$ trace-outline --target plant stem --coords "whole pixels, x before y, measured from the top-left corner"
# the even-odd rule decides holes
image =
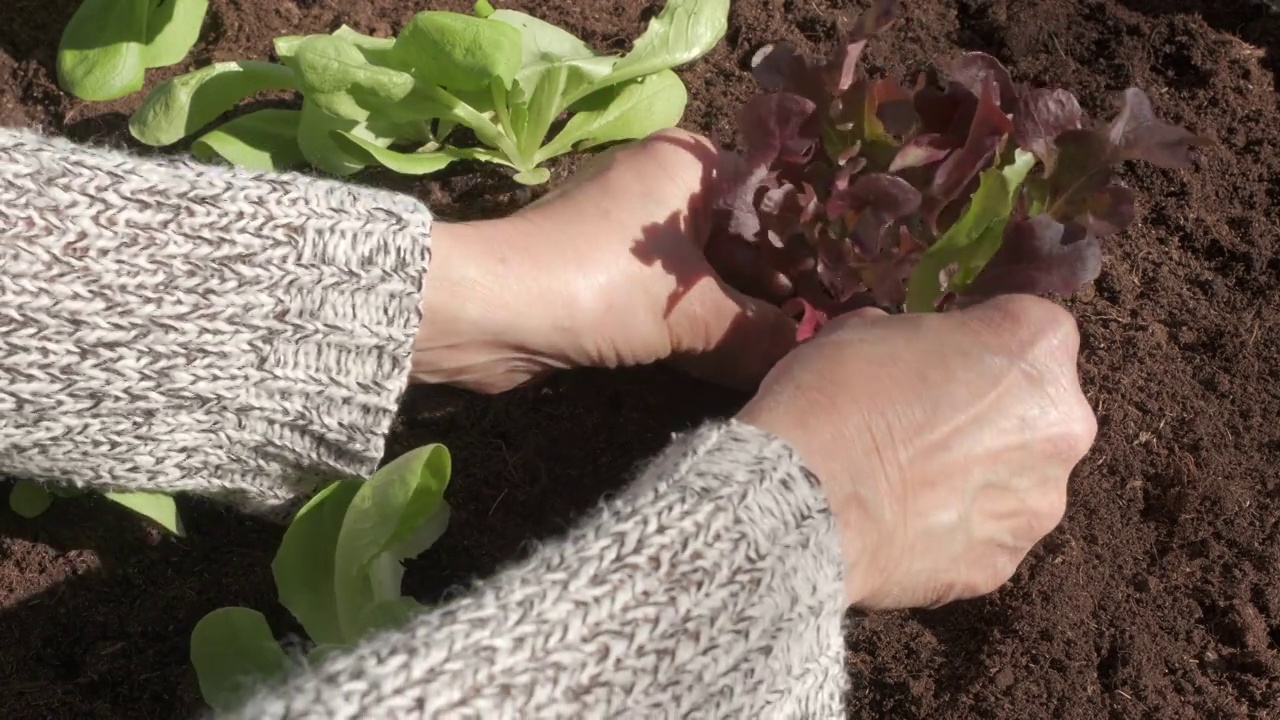
[[[503,133],[516,151],[516,155],[510,158],[517,167],[522,170],[529,169],[519,138],[515,132],[513,127],[507,102],[508,98],[506,88],[496,80],[490,83],[495,108],[500,124]]]

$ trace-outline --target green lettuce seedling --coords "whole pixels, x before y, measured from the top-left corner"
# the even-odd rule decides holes
[[[673,69],[701,58],[722,39],[727,29],[729,0],[670,0],[625,56],[597,55],[586,43],[562,29],[521,12],[494,9],[482,0],[473,15],[431,11],[418,13],[396,38],[373,38],[343,27],[331,35],[281,37],[274,44],[279,63],[247,62],[220,63],[168,81],[157,88],[129,122],[134,137],[153,146],[168,146],[196,133],[247,98],[267,90],[297,91],[303,99],[299,110],[264,110],[238,118],[199,137],[192,150],[203,159],[219,158],[249,168],[279,170],[308,164],[342,177],[372,166],[384,166],[401,174],[430,175],[463,158],[513,167],[517,182],[539,185],[550,178],[544,163],[560,155],[645,136],[678,123],[687,105],[687,90]],[[449,142],[458,128],[468,128],[480,145],[466,148]]]
[[[402,626],[420,606],[413,598],[401,596],[402,561],[419,555],[434,544],[446,529],[451,511],[443,496],[451,475],[451,458],[444,446],[432,445],[408,453],[384,467],[366,482],[342,481],[326,487],[299,511],[285,534],[272,565],[280,601],[300,623],[314,645],[306,659],[314,662],[333,649],[351,645],[373,630]],[[258,686],[286,676],[293,663],[274,638],[263,614],[239,606],[213,610],[198,623],[191,637],[191,657],[205,701],[218,712],[231,712]]]
[[[109,492],[102,494],[105,498],[151,520],[175,535],[184,536],[183,525],[174,500],[171,496],[154,493],[130,493]],[[82,495],[83,491],[71,488],[46,487],[28,480],[18,480],[9,494],[9,507],[17,514],[28,519],[33,519],[44,513],[51,505],[55,497],[72,498]]]
[[[85,100],[108,102],[141,90],[147,69],[174,65],[182,61],[198,39],[209,0],[84,0],[67,25],[61,38],[57,60],[57,72],[60,86],[66,91]]]

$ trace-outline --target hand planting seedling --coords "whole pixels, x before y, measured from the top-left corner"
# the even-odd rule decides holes
[[[209,0],[84,0],[70,20],[61,38],[57,59],[58,84],[66,91],[82,99],[94,101],[109,101],[134,93],[142,88],[146,69],[175,65],[182,61],[198,39]]]
[[[297,91],[303,96],[301,110],[263,110],[239,117],[198,137],[192,151],[206,162],[218,157],[244,167],[280,170],[309,164],[341,177],[378,164],[402,174],[421,175],[437,172],[460,158],[495,163],[515,169],[517,182],[540,185],[551,176],[543,164],[559,155],[644,136],[679,123],[687,102],[687,89],[672,69],[700,58],[718,43],[727,30],[729,0],[671,0],[625,56],[602,56],[568,32],[523,13],[493,9],[486,0],[480,0],[473,15],[445,12],[421,12],[393,39],[370,38],[343,27],[331,35],[279,37],[274,45],[281,64],[248,61],[219,63],[173,79],[158,87],[129,122],[134,137],[153,146],[168,146],[196,133],[247,98],[268,90]],[[471,131],[480,147],[461,147],[450,143],[459,126]]]
[[[893,80],[856,77],[857,62],[868,40],[895,20],[896,1],[877,0],[871,9],[854,20],[831,58],[817,62],[784,45],[767,46],[754,57],[754,74],[763,91],[742,108],[739,124],[743,152],[727,156],[717,190],[717,246],[709,250],[727,276],[750,279],[760,293],[802,312],[801,340],[815,332],[828,317],[867,305],[916,312],[941,311],[1005,293],[1070,295],[1099,275],[1102,257],[1100,239],[1129,227],[1135,216],[1134,192],[1113,181],[1113,167],[1126,160],[1142,160],[1171,169],[1191,166],[1191,148],[1204,140],[1157,118],[1145,93],[1133,87],[1125,92],[1119,114],[1107,125],[1087,119],[1073,94],[1061,89],[1034,89],[1014,84],[1005,68],[989,54],[967,53],[954,63],[944,86],[929,76],[909,91]]]
[[[105,498],[151,520],[175,535],[184,535],[183,525],[173,497],[156,493],[134,493],[108,492],[103,494]],[[51,505],[55,497],[72,498],[83,495],[84,491],[67,488],[47,488],[29,480],[18,480],[10,491],[9,502],[11,510],[24,518],[33,519],[44,513]]]
[[[447,528],[451,509],[443,497],[451,475],[451,458],[444,446],[432,445],[415,450],[390,463],[365,482],[342,481],[326,487],[298,512],[283,538],[272,565],[280,601],[302,625],[314,646],[307,655],[307,661],[315,661],[331,650],[352,644],[371,631],[403,625],[419,605],[413,598],[401,596],[402,560],[416,557],[434,544]],[[293,662],[275,640],[263,614],[241,606],[213,610],[198,623],[191,637],[191,657],[205,701],[218,712],[230,712],[256,687],[286,675]]]

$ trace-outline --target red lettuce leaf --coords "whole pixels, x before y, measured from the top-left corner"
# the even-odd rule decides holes
[[[1102,263],[1102,250],[1097,238],[1083,226],[1075,223],[1063,224],[1047,215],[1039,215],[1028,219],[1013,220],[1008,225],[1001,247],[966,291],[964,299],[968,302],[1004,294],[1070,295],[1099,276]]]
[[[908,169],[926,166],[943,160],[955,150],[954,144],[947,138],[938,134],[931,133],[917,136],[911,139],[902,145],[887,170],[892,173]]]
[[[1055,141],[1065,131],[1081,129],[1083,121],[1083,113],[1075,97],[1066,90],[1033,89],[1021,97],[1014,118],[1014,137],[1019,146],[1036,155],[1046,167],[1052,168],[1057,155]]]
[[[937,168],[931,188],[932,202],[930,208],[929,220],[935,233],[940,232],[937,221],[940,211],[958,197],[962,191],[972,183],[981,171],[989,167],[997,150],[1013,125],[998,104],[999,91],[995,83],[988,83],[981,91],[969,128],[968,136],[963,146],[946,158]]]
[[[1129,88],[1124,95],[1120,113],[1109,126],[1107,136],[1115,150],[1117,160],[1142,160],[1164,168],[1188,168],[1193,166],[1192,148],[1207,144],[1206,140],[1156,117],[1148,96],[1138,88]]]
[[[823,76],[829,89],[834,93],[839,93],[850,87],[854,80],[857,63],[868,41],[898,19],[898,3],[894,0],[873,0],[872,6],[866,11],[855,15],[847,13],[842,24],[847,27],[842,40],[823,68]]]
[[[752,168],[767,166],[777,161],[784,163],[804,163],[813,151],[816,136],[805,137],[804,126],[817,108],[813,102],[803,97],[787,93],[772,93],[754,97],[743,109],[740,115],[739,124],[742,141],[746,148],[748,166]]]
[[[826,314],[816,309],[812,305],[800,298],[793,298],[783,305],[782,311],[794,317],[798,316],[796,340],[801,343],[806,342],[819,332],[828,320]]]
[[[1005,112],[1012,114],[1017,110],[1018,94],[1008,71],[1000,62],[990,55],[978,52],[971,52],[965,54],[954,63],[950,72],[950,79],[953,84],[965,90],[973,97],[981,97],[993,85],[996,104]]]

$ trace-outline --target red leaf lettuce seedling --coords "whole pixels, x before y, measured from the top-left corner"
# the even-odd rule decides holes
[[[1109,124],[1089,121],[1071,92],[1016,85],[997,59],[978,52],[964,54],[953,64],[945,85],[928,75],[909,91],[893,80],[859,77],[856,65],[868,41],[896,20],[897,1],[875,0],[871,9],[851,20],[834,53],[823,61],[804,57],[787,45],[766,46],[753,59],[753,73],[762,91],[743,107],[739,121],[742,152],[727,155],[719,174],[716,205],[719,230],[711,256],[730,260],[721,270],[729,277],[769,277],[764,293],[804,315],[800,335],[805,340],[827,317],[865,306],[920,312],[943,310],[1003,293],[1070,294],[1099,275],[1102,258],[1100,239],[1128,227],[1135,217],[1134,193],[1113,180],[1113,167],[1126,160],[1144,160],[1163,167],[1182,168],[1192,165],[1191,148],[1205,141],[1156,117],[1147,95],[1134,87],[1125,92],[1119,113]]]
[[[209,0],[84,0],[64,29],[57,57],[57,72],[60,86],[66,91],[84,100],[107,101],[125,96],[142,89],[146,69],[175,65],[182,61],[198,39]]]
[[[541,184],[550,177],[544,162],[572,151],[645,136],[678,123],[687,103],[687,90],[673,69],[703,57],[727,31],[729,0],[670,0],[625,56],[597,55],[586,43],[560,28],[520,12],[494,9],[482,0],[473,15],[430,11],[417,14],[395,39],[367,37],[345,27],[330,35],[281,37],[274,44],[281,63],[223,62],[168,81],[156,89],[130,121],[131,132],[139,141],[156,146],[167,146],[200,131],[244,99],[269,89],[301,92],[301,110],[264,110],[235,119],[199,137],[192,151],[206,160],[218,157],[246,167],[284,170],[307,163],[338,176],[381,164],[400,174],[431,174],[462,158],[511,166],[522,184]],[[471,131],[480,147],[462,147],[448,142],[460,126]]]
[[[280,602],[294,615],[314,644],[306,661],[317,661],[332,649],[351,645],[372,631],[403,625],[420,605],[413,598],[401,596],[402,561],[418,556],[436,542],[446,529],[451,511],[443,496],[451,475],[451,458],[444,446],[432,445],[411,452],[391,462],[365,482],[341,481],[324,488],[297,513],[283,538],[272,565]],[[227,607],[209,613],[196,625],[191,638],[191,657],[204,699],[218,712],[231,712],[255,687],[286,675],[294,664],[274,638],[262,613],[243,607]]]

